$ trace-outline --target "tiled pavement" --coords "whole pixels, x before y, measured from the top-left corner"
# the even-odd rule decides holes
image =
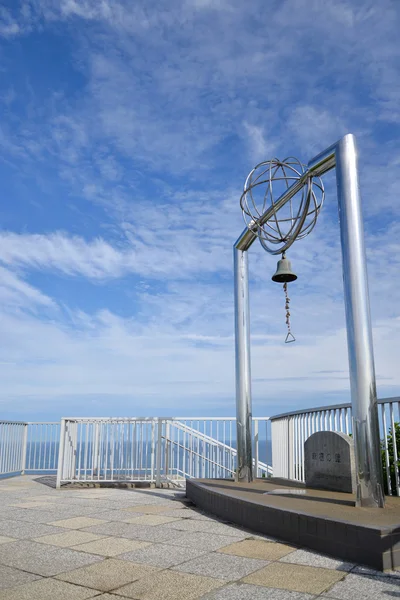
[[[113,600],[128,598],[139,600],[311,600],[317,598],[344,600],[388,600],[400,597],[400,573],[385,574],[288,545],[219,521],[185,504],[183,494],[172,490],[70,489],[55,490],[35,481],[34,476],[0,480],[0,600],[74,600],[94,598]]]

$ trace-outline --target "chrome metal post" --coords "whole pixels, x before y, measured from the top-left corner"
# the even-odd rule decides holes
[[[235,345],[236,367],[236,399],[237,433],[237,466],[236,479],[240,482],[251,482],[253,478],[252,451],[252,441],[251,437],[252,429],[251,384],[250,341],[250,320],[248,280],[248,256],[247,251],[240,250],[234,247],[235,322]]]
[[[384,506],[379,438],[379,427],[371,324],[363,225],[357,166],[357,150],[354,136],[350,134],[340,140],[336,147],[336,170],[343,269],[344,292],[349,360],[350,379],[353,414],[356,461],[358,474],[357,493],[357,506]]]

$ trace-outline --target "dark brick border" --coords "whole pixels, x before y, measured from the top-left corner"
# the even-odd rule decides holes
[[[286,509],[273,507],[253,500],[247,500],[230,495],[228,490],[221,491],[208,487],[206,483],[187,479],[186,495],[196,506],[223,519],[257,532],[279,538],[282,540],[348,561],[366,565],[375,569],[383,571],[400,567],[400,523],[393,527],[368,526],[304,513],[298,513]]]

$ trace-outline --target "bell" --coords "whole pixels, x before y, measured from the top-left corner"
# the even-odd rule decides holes
[[[295,281],[297,279],[297,275],[291,271],[291,262],[283,255],[282,259],[279,260],[277,264],[277,269],[275,273],[272,277],[272,281],[280,283],[287,283]]]

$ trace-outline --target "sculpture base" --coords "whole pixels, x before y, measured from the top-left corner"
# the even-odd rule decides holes
[[[196,506],[221,518],[259,533],[267,535],[347,561],[365,565],[381,571],[400,568],[400,497],[386,497],[386,508],[355,508],[355,495],[345,493],[308,489],[303,485],[293,481],[278,479],[259,479],[251,483],[240,483],[229,480],[217,480],[187,480],[187,496]]]

